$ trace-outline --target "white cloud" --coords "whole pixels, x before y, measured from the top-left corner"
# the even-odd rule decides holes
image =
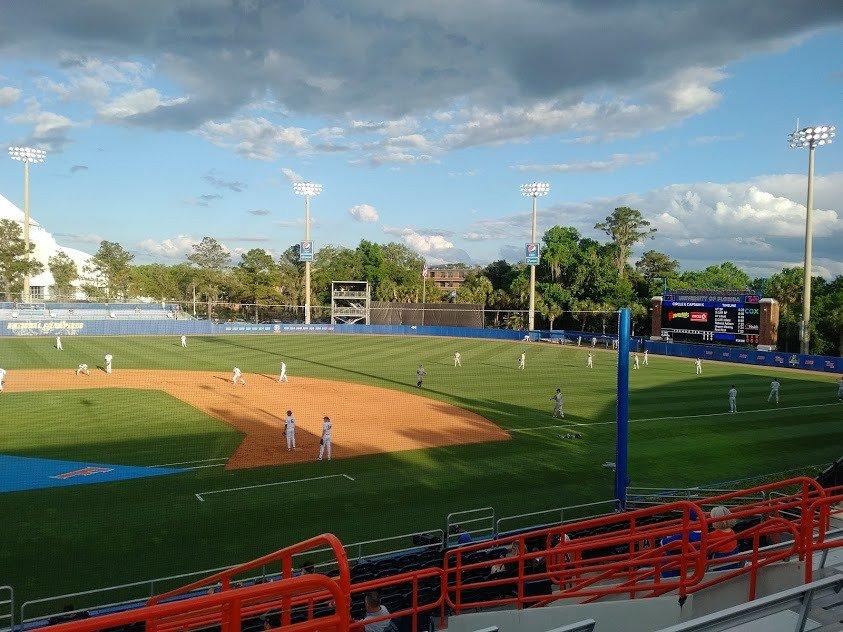
[[[39,146],[53,152],[61,152],[69,141],[68,137],[71,129],[79,125],[67,117],[56,113],[42,110],[40,105],[35,99],[28,99],[26,112],[8,118],[11,123],[32,125],[32,129],[27,139],[21,144],[30,144]]]
[[[510,166],[514,170],[522,172],[534,171],[539,172],[558,172],[556,173],[611,171],[621,167],[632,165],[643,165],[658,159],[658,154],[651,152],[646,153],[630,154],[617,153],[605,160],[579,161],[567,163],[545,164],[522,164]]]
[[[180,235],[176,237],[165,239],[159,242],[151,238],[144,240],[137,244],[137,248],[141,251],[155,257],[161,257],[171,259],[182,258],[191,252],[193,245],[199,243],[199,240],[187,235]]]
[[[127,92],[99,108],[98,112],[103,118],[114,120],[121,120],[149,113],[162,108],[166,108],[186,103],[189,98],[183,97],[168,99],[163,98],[159,91],[153,88],[144,89]]]
[[[726,183],[700,182],[672,185],[639,193],[592,199],[582,203],[568,203],[551,205],[539,210],[540,231],[556,224],[574,226],[587,236],[605,240],[607,236],[594,230],[594,224],[602,219],[616,206],[629,206],[639,209],[658,231],[654,240],[637,247],[636,256],[644,249],[655,248],[679,259],[686,266],[702,267],[725,260],[754,262],[754,268],[781,269],[783,262],[801,266],[805,220],[804,191],[805,177],[786,174],[763,176],[747,181]],[[813,213],[815,259],[827,262],[816,269],[824,274],[836,270],[835,262],[841,262],[839,244],[843,242],[843,224],[839,205],[843,195],[843,172],[824,175],[817,179],[816,207]],[[530,213],[519,213],[497,218],[483,218],[472,222],[461,236],[468,241],[526,238]]]
[[[283,167],[279,170],[285,178],[291,183],[303,181],[303,177],[290,168]]]
[[[446,251],[454,248],[454,244],[441,234],[422,234],[415,230],[407,227],[403,228],[383,227],[384,233],[400,236],[406,245],[420,253],[425,254],[430,254],[439,251]]]
[[[376,152],[366,157],[352,160],[349,163],[356,166],[365,165],[376,167],[389,164],[392,165],[408,165],[434,162],[432,155],[411,153],[397,149],[392,148],[388,148],[384,151]]]
[[[379,216],[375,208],[368,204],[359,204],[361,205],[356,205],[350,208],[348,212],[354,219],[360,222],[375,222],[379,220]]]
[[[15,103],[20,99],[22,92],[20,89],[12,87],[2,87],[0,90],[0,107],[7,107]]]
[[[231,149],[248,158],[265,161],[271,161],[277,158],[278,152],[281,148],[302,152],[311,148],[302,128],[279,126],[263,117],[253,119],[247,118],[234,119],[227,122],[206,122],[199,128],[198,134],[218,146]]]

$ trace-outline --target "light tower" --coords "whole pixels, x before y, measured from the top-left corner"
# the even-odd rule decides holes
[[[809,327],[810,319],[812,248],[812,218],[814,163],[814,154],[817,147],[831,143],[836,134],[836,128],[832,125],[815,125],[796,130],[787,136],[791,148],[808,148],[808,176],[806,210],[806,221],[804,255],[804,267],[803,316],[800,329],[800,353],[808,355],[810,346],[810,331]]]
[[[305,324],[310,324],[311,320],[311,301],[310,282],[311,262],[313,258],[313,250],[311,236],[310,202],[312,198],[318,196],[322,191],[322,185],[314,182],[293,182],[293,189],[294,193],[305,198],[305,241],[300,244],[299,253],[299,260],[305,262],[305,309],[304,316]]]
[[[8,148],[9,155],[12,159],[23,163],[24,167],[24,197],[23,206],[24,214],[23,235],[26,247],[26,259],[28,260],[30,256],[30,214],[29,191],[29,170],[30,164],[43,163],[47,154],[44,150],[28,147],[13,146]],[[24,273],[23,284],[22,301],[27,303],[31,301],[30,290],[30,282],[29,271],[27,268]]]
[[[530,281],[529,300],[528,323],[528,330],[533,331],[535,323],[535,268],[538,263],[537,226],[537,197],[548,195],[550,187],[549,183],[541,182],[532,182],[521,186],[521,192],[523,196],[532,198],[531,244],[527,249],[527,263],[530,268]],[[531,246],[534,250],[534,258],[531,258],[530,251]]]

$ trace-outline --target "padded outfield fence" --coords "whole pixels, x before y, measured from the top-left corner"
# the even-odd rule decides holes
[[[201,335],[210,336],[236,334],[260,335],[315,333],[319,334],[437,336],[507,340],[523,340],[526,335],[532,341],[544,340],[576,344],[579,338],[582,348],[591,347],[593,338],[598,348],[611,348],[618,337],[594,332],[560,331],[543,331],[527,332],[523,330],[435,326],[329,324],[278,323],[274,324],[256,324],[241,322],[218,323],[205,320],[91,320],[34,320],[0,321],[0,337],[71,336],[76,335],[99,336],[156,336]],[[843,358],[752,350],[743,348],[656,342],[634,336],[630,341],[630,348],[635,351],[647,350],[650,354],[790,369],[800,369],[843,374]]]

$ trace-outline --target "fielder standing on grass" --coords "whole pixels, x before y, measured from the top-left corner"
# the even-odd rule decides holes
[[[416,373],[417,377],[417,381],[416,386],[418,388],[422,388],[423,380],[426,375],[426,371],[423,366],[424,365],[419,365]]]
[[[187,340],[185,335],[181,335],[180,341],[181,343],[181,347],[183,348],[187,348]]]
[[[640,365],[639,356],[637,352],[634,355],[634,364],[633,368],[636,369],[640,369]]]
[[[643,355],[643,364],[644,366],[648,366],[649,364],[648,355],[648,351],[646,348]]]
[[[327,460],[331,460],[332,425],[332,423],[329,417],[325,416],[323,419],[323,426],[322,435],[320,441],[320,447],[318,459],[319,461],[323,460],[323,455],[327,455]]]
[[[521,371],[525,369],[526,356],[526,352],[522,352],[519,358],[519,362],[518,367]]]
[[[108,353],[104,356],[105,366],[105,370],[106,374],[112,374],[112,364],[113,358],[112,354]]]
[[[728,392],[728,394],[730,413],[737,413],[737,406],[736,402],[737,394],[737,390],[734,384],[733,384]]]
[[[777,405],[779,402],[779,393],[780,383],[778,379],[774,378],[770,385],[770,392],[768,396],[768,403],[774,398]]]
[[[296,448],[295,429],[296,421],[291,410],[286,411],[285,428],[285,433],[287,450],[290,451]]]
[[[454,361],[454,366],[457,367],[461,367],[461,356],[460,352],[455,352],[453,357]]]
[[[60,336],[56,336],[56,349],[60,351],[64,350],[63,349],[62,341]]]
[[[590,351],[587,357],[587,368],[593,369],[593,355]]]
[[[697,375],[701,375],[702,371],[701,362],[701,358],[700,360],[699,358],[695,360],[695,374]]]
[[[559,417],[564,418],[563,405],[564,402],[562,393],[561,388],[557,388],[555,395],[551,399],[554,403],[553,417]]]

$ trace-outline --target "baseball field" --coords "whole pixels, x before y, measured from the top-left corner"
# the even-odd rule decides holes
[[[594,369],[586,369],[587,350],[546,344],[445,338],[315,335],[190,337],[184,350],[176,337],[66,337],[60,352],[51,338],[0,339],[0,365],[7,370],[5,391],[0,397],[0,453],[9,463],[62,464],[44,487],[35,471],[16,469],[17,486],[0,484],[0,584],[14,585],[17,601],[221,566],[249,559],[326,530],[350,542],[442,527],[447,513],[490,505],[501,516],[611,498],[614,473],[602,464],[614,460],[615,355],[597,349]],[[834,376],[709,362],[696,377],[692,361],[652,356],[648,366],[630,372],[630,472],[633,486],[678,486],[733,479],[826,462],[840,456],[843,432]],[[333,420],[333,460],[317,462],[322,417]],[[287,452],[282,428],[285,410],[292,409],[298,421],[297,450]],[[551,398],[557,387],[563,388],[565,419],[553,419]],[[781,403],[766,402],[773,375],[781,380]],[[733,383],[738,390],[738,414],[728,414],[727,391]],[[234,365],[244,370],[245,386],[229,381]],[[112,376],[100,369],[106,353],[115,356]],[[422,389],[416,389],[416,370],[421,363],[427,374]],[[277,382],[280,361],[287,363],[289,382]],[[74,375],[80,362],[90,365],[91,375]],[[127,478],[95,482],[102,472]],[[526,351],[526,369],[518,370],[517,358]],[[452,366],[455,351],[462,355],[462,367]]]

